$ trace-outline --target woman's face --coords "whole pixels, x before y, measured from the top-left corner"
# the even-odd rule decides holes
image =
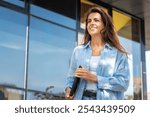
[[[92,13],[88,16],[87,23],[87,29],[90,35],[92,36],[97,35],[101,35],[100,32],[103,28],[104,27],[103,24],[101,17],[101,15],[100,14],[96,12],[97,13]]]

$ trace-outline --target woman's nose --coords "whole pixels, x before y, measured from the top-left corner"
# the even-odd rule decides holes
[[[95,23],[92,19],[91,22],[88,24],[92,25],[95,24]]]
[[[94,20],[91,20],[91,23],[94,23]]]

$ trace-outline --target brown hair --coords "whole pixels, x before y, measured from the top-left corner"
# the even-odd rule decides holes
[[[88,17],[91,13],[95,13],[95,12],[100,14],[101,16],[104,27],[101,31],[100,33],[101,33],[103,41],[102,39],[102,41],[109,44],[110,46],[114,47],[120,51],[121,52],[127,55],[127,53],[121,44],[120,44],[117,32],[115,30],[111,16],[106,12],[102,9],[98,7],[93,7],[87,12],[86,21],[86,27],[84,36],[84,40],[83,44],[86,45],[91,39],[91,37],[87,30],[87,23],[88,23],[87,21]]]

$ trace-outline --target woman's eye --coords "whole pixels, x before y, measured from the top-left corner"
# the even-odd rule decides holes
[[[98,22],[101,21],[97,19],[94,21]]]
[[[88,20],[87,23],[90,23],[91,21],[92,20]]]

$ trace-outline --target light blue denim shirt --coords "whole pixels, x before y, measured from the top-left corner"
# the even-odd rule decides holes
[[[119,100],[124,99],[124,93],[127,89],[129,84],[129,69],[128,60],[126,55],[118,51],[116,48],[112,47],[107,43],[106,43],[103,48],[100,56],[98,66],[96,71],[97,75],[98,82],[97,83],[97,94],[96,99],[99,100]],[[89,42],[88,44],[80,46],[77,46],[74,50],[71,58],[69,70],[67,77],[67,81],[66,88],[68,87],[72,87],[74,79],[74,73],[75,71],[80,65],[86,69],[89,70],[89,65],[90,59],[92,55],[92,50]],[[87,81],[83,79],[81,79],[76,91],[75,96],[74,94],[74,99],[78,100],[82,100],[83,93],[86,85]]]

